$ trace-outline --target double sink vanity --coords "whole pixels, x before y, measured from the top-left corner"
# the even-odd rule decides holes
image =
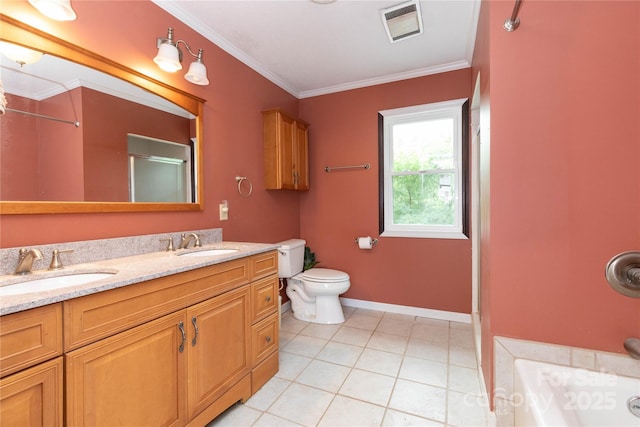
[[[237,401],[245,401],[278,371],[278,304],[277,245],[218,241],[195,248],[145,253],[70,265],[54,271],[41,270],[25,276],[5,275],[0,278],[0,418],[6,425],[117,425],[154,426],[205,425]]]

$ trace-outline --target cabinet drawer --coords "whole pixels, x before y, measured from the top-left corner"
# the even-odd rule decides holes
[[[279,369],[279,352],[277,351],[269,356],[252,370],[251,377],[251,384],[252,394],[254,394],[276,374]]]
[[[278,291],[278,277],[273,276],[255,282],[251,285],[252,313],[253,322],[261,319],[267,316],[277,309]]]
[[[250,261],[251,267],[251,276],[253,280],[268,276],[273,274],[277,274],[278,268],[278,251],[272,251],[256,255],[253,256]]]
[[[226,262],[182,273],[82,297],[64,302],[64,349],[68,351],[133,327],[231,290],[249,282],[249,263],[246,258]]]
[[[278,318],[277,312],[267,318],[252,326],[252,360],[254,364],[258,362],[274,351],[278,349],[279,341]]]
[[[62,304],[54,304],[0,317],[0,376],[4,377],[6,375],[34,365],[62,354]]]
[[[3,426],[40,426],[45,425],[54,427],[63,425],[63,356],[38,365],[4,378],[0,382],[0,421]]]

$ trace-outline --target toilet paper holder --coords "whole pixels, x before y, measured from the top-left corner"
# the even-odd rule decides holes
[[[372,238],[371,241],[372,241],[372,245],[374,245],[378,243],[378,239],[376,238]],[[354,240],[355,244],[357,245],[359,243],[359,239],[362,237],[356,237]],[[369,237],[371,236],[366,236]]]

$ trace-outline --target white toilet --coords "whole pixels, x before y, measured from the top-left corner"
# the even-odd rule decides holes
[[[295,318],[309,322],[325,324],[337,324],[345,321],[344,315],[339,299],[339,295],[347,291],[351,285],[349,275],[341,271],[323,268],[312,268],[303,272],[305,240],[299,239],[291,239],[279,243],[278,272],[280,278],[287,278],[287,284],[286,293],[291,301],[291,308]]]

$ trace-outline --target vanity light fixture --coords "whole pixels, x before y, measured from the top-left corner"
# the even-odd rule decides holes
[[[44,15],[54,20],[63,21],[71,21],[76,20],[77,16],[71,5],[70,0],[28,0],[29,3]]]
[[[21,68],[22,67],[27,64],[32,64],[40,60],[44,53],[38,51],[32,50],[21,46],[6,42],[0,42],[0,50],[5,56],[19,64]]]
[[[423,30],[419,0],[413,0],[408,2],[403,3],[384,9],[380,11],[383,23],[390,41],[392,43],[411,37],[422,34]]]
[[[187,43],[183,40],[179,40],[175,41],[173,37],[173,29],[169,26],[167,38],[157,38],[157,44],[158,52],[156,56],[153,60],[162,70],[169,72],[175,72],[182,69],[182,52],[178,46],[181,42],[185,47],[189,54],[196,58],[190,65],[188,71],[185,75],[185,79],[192,83],[199,85],[208,85],[209,81],[207,77],[206,65],[202,61],[203,49],[199,49],[197,54],[193,52]]]

